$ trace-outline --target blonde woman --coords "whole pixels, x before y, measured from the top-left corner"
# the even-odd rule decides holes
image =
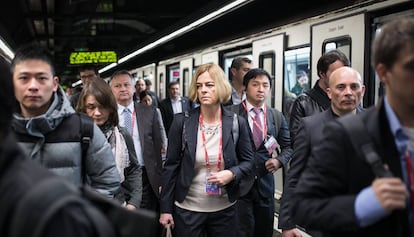
[[[235,203],[239,194],[239,181],[251,173],[253,169],[253,159],[252,144],[249,137],[248,125],[244,118],[237,117],[238,129],[238,135],[233,134],[233,125],[234,113],[224,109],[221,104],[227,102],[231,95],[231,87],[222,69],[217,64],[205,64],[198,67],[189,89],[191,100],[198,102],[201,106],[185,114],[176,114],[169,132],[169,137],[174,138],[174,142],[170,141],[167,153],[167,158],[162,175],[161,208],[160,222],[164,227],[173,226],[173,236],[212,237],[226,237],[237,236],[234,227],[236,223],[236,214]],[[237,137],[236,141],[232,140]]]

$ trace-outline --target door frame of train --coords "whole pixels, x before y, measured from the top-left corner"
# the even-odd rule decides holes
[[[274,53],[274,61],[272,67],[272,71],[269,71],[269,73],[274,73],[273,77],[274,77],[272,89],[273,88],[275,89],[271,92],[274,99],[271,104],[280,111],[282,111],[283,88],[284,70],[284,52],[286,48],[286,33],[282,33],[273,36],[253,41],[252,46],[253,61],[252,64],[254,68],[259,66],[260,59],[262,55],[267,55],[270,53]]]
[[[157,66],[157,75],[156,80],[158,95],[156,96],[159,96],[160,100],[166,98],[166,89],[165,89],[167,85],[166,84],[166,65],[160,65],[162,66]],[[163,80],[160,79],[162,78]]]
[[[180,73],[181,79],[179,83],[180,83],[180,94],[183,96],[188,96],[188,89],[190,85],[192,78],[193,66],[193,62],[194,62],[193,58],[187,58],[180,61]],[[188,75],[189,75],[187,84],[187,88],[185,88],[186,81],[185,74],[186,70],[188,70]]]
[[[349,37],[351,41],[350,52],[350,60],[352,68],[356,69],[361,75],[364,75],[365,69],[364,65],[365,61],[364,49],[366,37],[365,34],[366,30],[365,23],[365,14],[360,12],[354,14],[317,23],[310,26],[311,44],[311,82],[313,86],[319,78],[317,74],[317,63],[323,52],[323,43],[329,40],[338,39]],[[359,43],[352,44],[352,42],[357,42]]]

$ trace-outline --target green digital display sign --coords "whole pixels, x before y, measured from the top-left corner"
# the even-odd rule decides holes
[[[70,55],[70,64],[82,64],[101,63],[110,63],[117,62],[117,56],[116,52],[112,51],[98,51],[96,52],[72,52]]]

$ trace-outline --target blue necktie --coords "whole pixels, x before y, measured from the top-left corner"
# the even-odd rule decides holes
[[[252,109],[255,114],[255,117],[253,123],[253,137],[254,143],[257,150],[259,148],[263,141],[263,130],[261,124],[261,119],[260,117],[261,109],[254,108]]]
[[[132,135],[132,121],[131,114],[128,108],[125,108],[123,112],[124,126],[131,135]]]

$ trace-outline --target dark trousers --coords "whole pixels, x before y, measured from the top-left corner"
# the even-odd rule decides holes
[[[142,199],[141,203],[140,208],[148,209],[149,210],[154,211],[159,214],[159,200],[156,194],[155,194],[149,181],[145,167],[143,165],[142,170]]]
[[[260,195],[257,189],[255,184],[251,191],[245,196],[240,198],[237,202],[237,216],[238,224],[237,222],[238,237],[272,237],[273,233],[274,223],[274,197],[269,197],[265,198]]]
[[[237,232],[235,228],[236,222],[236,208],[234,204],[232,206],[223,210],[215,212],[195,212],[187,210],[177,207],[174,208],[173,218],[174,218],[175,227],[172,232],[173,232],[173,236],[186,237],[237,237]]]

